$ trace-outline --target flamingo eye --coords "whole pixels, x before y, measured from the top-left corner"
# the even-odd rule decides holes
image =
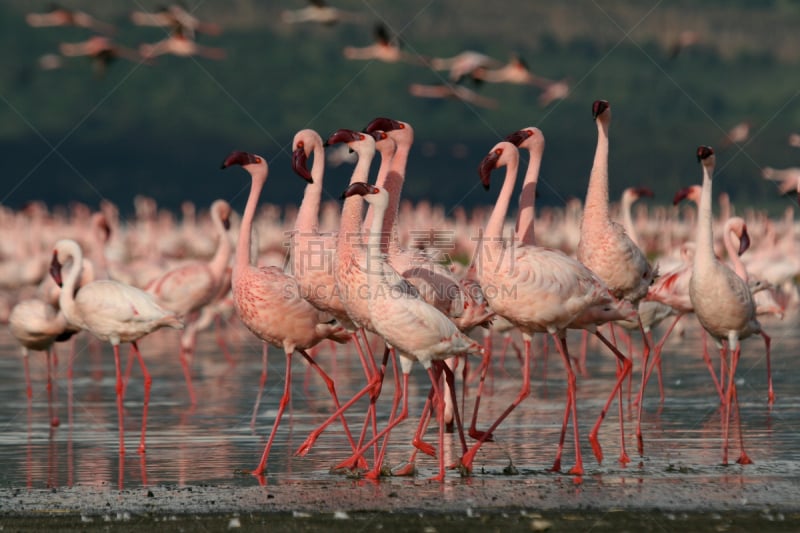
[[[384,132],[381,132],[380,134],[380,138],[383,140],[387,139],[388,138],[388,134]]]
[[[499,155],[498,156],[502,154],[503,152],[504,151],[500,148],[499,148],[495,150],[495,154]]]
[[[300,140],[302,141],[298,141],[297,146],[297,148],[303,148],[304,146],[304,141]]]
[[[366,137],[362,134],[359,134],[358,136],[358,140],[364,140],[365,138]]]
[[[257,164],[260,164],[262,162],[262,158],[260,157],[256,157],[255,159]]]

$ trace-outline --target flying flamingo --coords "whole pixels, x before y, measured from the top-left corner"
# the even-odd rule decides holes
[[[119,454],[125,454],[122,405],[123,383],[120,367],[119,343],[130,342],[144,375],[144,401],[140,444],[138,450],[140,454],[145,453],[146,425],[151,384],[151,378],[137,345],[137,340],[161,327],[183,328],[183,323],[175,314],[159,306],[151,295],[132,286],[111,280],[97,280],[83,286],[75,293],[77,281],[80,277],[83,254],[80,246],[74,240],[62,239],[55,244],[51,270],[51,274],[62,289],[59,299],[60,309],[71,326],[86,330],[98,338],[111,343],[114,351],[116,371],[116,387],[119,433]],[[62,278],[62,266],[72,261],[66,276]]]
[[[115,60],[120,58],[139,63],[146,62],[142,56],[136,51],[117,44],[107,37],[96,35],[85,41],[73,43],[60,43],[59,48],[60,53],[66,57],[89,57],[92,61],[93,67],[96,75],[100,77],[104,75],[109,65]]]
[[[623,227],[611,220],[609,213],[609,187],[608,164],[609,140],[608,132],[611,119],[611,105],[603,99],[593,102],[592,111],[598,130],[597,144],[587,192],[581,229],[581,236],[577,251],[577,259],[604,281],[616,298],[628,300],[636,306],[645,295],[656,274],[642,251],[625,232]],[[644,384],[650,348],[640,317],[638,321],[644,344],[642,378]],[[637,442],[639,453],[643,454],[643,442],[640,425],[637,425]],[[639,400],[639,419],[641,419],[641,396]]]
[[[457,354],[479,354],[483,351],[479,344],[460,332],[447,316],[421,298],[417,290],[391,267],[381,251],[382,226],[384,211],[389,207],[389,196],[388,191],[356,181],[346,190],[345,197],[360,195],[375,208],[375,218],[370,229],[368,248],[367,277],[369,289],[368,302],[373,328],[392,346],[400,353],[403,369],[403,413],[394,419],[382,432],[387,433],[407,416],[407,405],[410,364],[419,361],[430,375],[435,396],[438,400],[439,440],[439,474],[432,479],[442,481],[445,477],[444,454],[444,398],[439,386],[439,377],[432,366],[435,361],[440,362]],[[371,475],[376,476],[382,466],[379,462]],[[362,450],[372,444],[368,443]]]
[[[286,358],[285,384],[277,415],[260,461],[253,474],[257,476],[263,475],[271,448],[282,416],[291,396],[291,371],[292,355],[296,351],[316,370],[326,383],[335,405],[339,409],[339,403],[332,380],[307,353],[307,349],[327,338],[343,342],[348,336],[337,323],[302,297],[296,280],[276,267],[259,268],[251,265],[250,258],[252,226],[260,194],[268,176],[268,164],[262,156],[234,150],[223,162],[222,168],[240,164],[251,176],[252,180],[250,192],[241,222],[232,275],[232,287],[236,311],[245,326],[260,339],[284,350]],[[344,417],[340,416],[351,447],[355,447]]]
[[[454,56],[446,58],[430,58],[429,63],[431,68],[438,71],[445,70],[449,70],[449,80],[455,83],[460,82],[466,75],[471,77],[476,69],[481,69],[495,68],[501,66],[500,61],[480,52],[470,50],[466,50]]]
[[[359,23],[367,21],[365,13],[345,11],[329,5],[326,0],[309,0],[310,5],[306,7],[294,10],[284,10],[281,14],[281,21],[287,24],[292,24],[308,22],[331,26],[340,23]]]
[[[179,29],[189,37],[194,38],[195,33],[203,33],[209,35],[218,35],[222,32],[219,25],[215,23],[203,22],[179,4],[171,4],[152,12],[144,11],[134,11],[130,13],[130,18],[132,23],[139,26],[148,26],[165,28],[171,30]]]
[[[52,3],[48,11],[41,13],[28,13],[25,18],[29,26],[36,27],[48,27],[71,26],[85,28],[107,34],[113,34],[115,30],[114,26],[98,20],[92,16],[82,11],[68,9],[56,3]]]
[[[387,28],[384,24],[379,24],[375,26],[373,33],[374,43],[364,47],[360,47],[346,46],[343,50],[343,54],[346,59],[355,60],[376,60],[388,63],[406,62],[415,63],[421,63],[422,60],[403,51],[400,46],[399,42],[391,37]]]
[[[180,28],[170,34],[167,38],[152,44],[145,43],[140,45],[139,52],[143,58],[150,59],[165,54],[170,54],[182,57],[198,56],[215,60],[224,60],[227,56],[226,50],[222,48],[202,46],[196,43],[194,39],[187,35]]]
[[[712,194],[712,180],[715,163],[715,157],[712,147],[700,146],[697,150],[697,156],[702,165],[703,173],[703,183],[698,212],[696,247],[690,283],[690,297],[697,317],[704,329],[720,343],[727,340],[727,348],[731,353],[727,385],[723,382],[725,397],[722,429],[723,451],[723,464],[728,464],[728,443],[731,402],[736,397],[734,377],[740,354],[740,341],[756,332],[763,336],[769,351],[769,339],[763,331],[757,319],[752,295],[746,283],[733,271],[715,257],[713,246],[711,198]],[[741,453],[737,463],[748,464],[752,462],[744,450],[740,427]],[[740,426],[742,420],[737,416]]]
[[[531,335],[538,332],[551,334],[564,361],[568,384],[563,433],[571,413],[573,420],[576,464],[569,472],[580,476],[583,472],[577,417],[575,377],[567,350],[565,332],[573,323],[588,322],[586,312],[596,306],[611,304],[615,301],[606,286],[584,265],[557,250],[515,243],[507,248],[502,241],[502,230],[516,179],[519,155],[517,147],[510,142],[502,141],[496,145],[480,164],[481,181],[487,188],[492,169],[506,165],[506,175],[496,204],[487,223],[480,250],[477,254],[477,277],[492,310],[498,315],[507,319],[522,331],[524,340],[523,385],[517,397],[462,458],[462,466],[469,471],[480,444],[491,437],[493,431],[530,392]],[[553,470],[560,470],[560,448]]]
[[[219,199],[213,202],[210,209],[213,226],[218,239],[216,252],[209,261],[194,261],[182,264],[164,273],[147,284],[145,291],[153,295],[157,302],[166,309],[172,311],[186,320],[186,326],[181,339],[180,359],[189,392],[191,404],[196,405],[196,398],[191,379],[190,361],[194,353],[197,333],[197,316],[203,307],[211,303],[221,290],[226,280],[226,273],[232,254],[232,244],[227,232],[230,227],[229,219],[231,212],[231,208],[227,201]]]
[[[408,86],[408,90],[411,95],[422,98],[451,99],[474,105],[480,107],[490,109],[494,109],[498,107],[498,103],[495,99],[483,96],[471,89],[455,82],[447,82],[440,84],[433,85],[427,84],[413,83]]]

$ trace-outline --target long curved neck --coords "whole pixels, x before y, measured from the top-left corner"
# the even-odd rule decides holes
[[[535,218],[535,205],[536,191],[542,158],[542,154],[536,151],[530,151],[530,160],[526,172],[519,200],[519,210],[516,225],[516,240],[526,245],[535,245],[535,240],[534,224]]]
[[[707,166],[703,164],[703,181],[700,199],[698,206],[698,217],[696,234],[695,267],[699,262],[704,263],[712,263],[715,259],[713,247],[712,218],[712,183],[711,172]]]
[[[502,232],[516,180],[518,169],[518,159],[512,158],[512,160],[507,164],[505,178],[496,203],[494,207],[487,223],[484,235],[484,239],[488,241],[484,246],[491,246],[500,245],[502,240]]]
[[[378,171],[376,181],[376,186],[386,189],[386,182],[396,150],[396,149],[393,150],[381,151],[381,162]],[[363,226],[366,231],[372,230],[372,221],[374,220],[376,208],[372,203],[367,208],[367,212],[365,217]],[[384,250],[388,243],[388,236],[381,241],[384,243]],[[387,210],[383,209],[384,214],[383,223],[386,224],[386,216]]]
[[[624,227],[625,231],[631,240],[638,246],[638,239],[633,222],[631,212],[633,201],[627,194],[623,196],[620,207],[621,211],[623,227]]]
[[[383,259],[382,243],[383,239],[383,226],[384,216],[387,210],[387,206],[371,204],[375,212],[375,219],[374,224],[369,228],[368,245],[368,267],[367,271],[368,275],[373,273],[377,273]]]
[[[237,243],[234,268],[232,278],[232,284],[236,286],[238,275],[250,266],[250,256],[251,236],[253,223],[261,191],[266,180],[266,173],[265,169],[259,168],[254,169],[246,169],[251,173],[252,179],[251,188],[241,221],[239,235]]]
[[[59,308],[68,322],[76,326],[82,327],[83,321],[77,311],[74,298],[78,281],[82,273],[83,255],[81,248],[77,244],[69,246],[68,255],[71,259],[71,265],[65,277],[59,296]]]
[[[358,195],[353,195],[345,199],[343,203],[339,232],[337,250],[342,249],[352,248],[355,243],[362,243],[361,231],[362,227],[363,206],[364,202]],[[359,158],[354,169],[350,182],[350,184],[358,182],[367,182],[372,156],[366,157],[359,152]]]
[[[306,185],[302,202],[298,211],[295,226],[296,231],[302,233],[317,233],[319,224],[319,213],[323,188],[324,164],[324,148],[316,142],[313,148],[314,157],[311,172],[313,182]]]
[[[389,194],[389,202],[384,215],[384,219],[382,245],[386,250],[390,247],[399,248],[399,237],[396,230],[396,225],[408,158],[411,146],[411,140],[409,140],[397,143],[396,153],[392,159],[391,166],[386,178],[385,188]]]
[[[216,282],[220,283],[224,277],[230,260],[232,249],[232,244],[222,221],[218,214],[215,212],[212,219],[219,240],[215,254],[209,262],[209,267],[213,275]]]
[[[589,181],[584,211],[584,220],[589,219],[596,221],[600,220],[607,221],[609,217],[609,205],[608,160],[609,148],[608,125],[605,121],[597,119],[598,134],[597,145]]]

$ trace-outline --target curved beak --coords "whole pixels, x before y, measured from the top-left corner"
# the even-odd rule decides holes
[[[399,121],[384,117],[380,117],[372,120],[363,130],[366,133],[370,133],[376,130],[381,130],[387,132],[399,129],[403,129],[405,125]]]
[[[597,100],[593,102],[592,110],[593,118],[594,120],[607,109],[609,108],[609,102],[605,100]]]
[[[526,140],[531,136],[531,132],[526,129],[522,129],[524,130],[519,130],[508,135],[503,140],[513,144],[518,147]]]
[[[673,201],[673,205],[677,205],[683,200],[687,198],[691,191],[691,187],[686,187],[679,190],[674,196]]]
[[[307,167],[307,158],[304,147],[300,146],[292,152],[292,167],[295,173],[309,183],[313,183],[313,179]]]
[[[364,138],[364,134],[353,130],[345,129],[340,129],[331,134],[324,144],[328,146],[341,143],[346,143],[363,140]]]
[[[242,151],[232,151],[226,158],[221,165],[221,170],[233,165],[239,165],[244,166],[250,164],[260,163],[261,161],[260,157],[254,154]]]
[[[347,189],[342,193],[342,198],[348,198],[352,196],[357,195],[364,196],[368,194],[375,194],[380,191],[375,187],[368,184],[364,182],[356,182],[349,185]]]
[[[639,197],[643,197],[654,198],[654,193],[651,188],[645,187],[637,187],[633,189]]]
[[[57,253],[58,252],[54,251],[49,272],[55,282],[59,287],[63,287],[62,270],[62,266],[58,259]]]
[[[742,231],[738,252],[739,257],[740,256],[749,249],[751,242],[746,227]]]
[[[500,155],[497,151],[492,151],[484,157],[479,166],[479,173],[482,184],[485,190],[489,190],[491,173],[495,168]]]

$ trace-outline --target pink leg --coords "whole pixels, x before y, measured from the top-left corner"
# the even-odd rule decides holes
[[[567,409],[571,409],[571,413],[573,421],[573,428],[576,462],[574,467],[570,469],[569,474],[578,475],[583,475],[582,456],[580,446],[579,431],[577,415],[576,388],[576,378],[571,365],[571,360],[567,349],[566,338],[554,334],[553,339],[563,360],[567,374],[568,389],[567,390]],[[565,435],[565,424],[562,428],[562,435]],[[568,417],[565,413],[564,424],[568,421]],[[556,461],[560,464],[560,451]]]
[[[334,404],[338,411],[341,407],[335,388],[333,381],[311,357],[303,350],[298,350],[298,351],[315,371],[316,371],[325,382],[331,396],[333,400]],[[356,446],[348,426],[344,415],[342,414],[340,417],[344,431],[352,449],[355,450]]]
[[[595,334],[614,354],[617,358],[618,362],[622,364],[622,371],[617,373],[617,380],[589,436],[589,437],[595,456],[600,464],[602,462],[603,454],[597,437],[600,426],[604,419],[613,400],[615,395],[619,395],[620,407],[622,406],[622,384],[628,375],[632,370],[632,363],[630,359],[626,357],[597,330]],[[625,445],[623,419],[622,413],[620,412],[620,428],[621,446],[620,461],[623,465],[631,461],[626,452]]]
[[[642,365],[642,376],[639,393],[637,397],[638,409],[637,419],[639,422],[637,425],[637,445],[639,456],[643,455],[643,438],[640,423],[642,416],[642,397],[646,383],[647,371],[650,351],[650,347],[648,342],[647,337],[641,322],[641,318],[637,318],[639,327],[643,340]]]
[[[214,319],[215,325],[215,332],[216,342],[223,354],[226,360],[229,364],[233,365],[237,362],[233,358],[228,348],[224,333],[224,329],[223,322],[220,315],[216,314]]]
[[[193,407],[197,403],[192,381],[190,365],[189,361],[192,353],[182,347],[179,356],[185,379],[190,399],[190,403]]]
[[[740,343],[736,342],[736,349],[732,351],[731,356],[730,367],[728,370],[728,380],[725,398],[723,426],[722,429],[723,455],[722,465],[728,465],[729,435],[729,426],[733,393],[735,384],[734,380],[735,372],[739,357],[740,351]]]
[[[445,377],[445,382],[448,386],[450,396],[453,409],[453,413],[457,430],[462,448],[462,454],[467,452],[467,447],[464,435],[463,427],[458,408],[455,390],[455,381],[454,374],[447,364],[440,362],[434,364],[437,364],[441,366]]]
[[[711,360],[709,353],[707,349],[707,345],[706,341],[707,335],[704,329],[702,331],[702,338],[703,346],[702,355],[706,365],[710,373],[711,377],[719,396],[721,403],[724,403],[724,392],[722,388],[722,385],[718,379]]]
[[[267,378],[267,363],[268,347],[267,343],[262,341],[262,366],[259,384],[259,388],[253,410],[250,425],[252,431],[255,427],[255,423],[263,392]]]
[[[491,437],[493,432],[499,425],[530,393],[530,371],[531,349],[531,337],[525,334],[524,339],[524,356],[522,372],[523,376],[523,383],[520,391],[517,397],[489,428],[489,429],[481,434],[477,442],[461,457],[461,465],[469,472],[471,472],[475,455],[483,443]]]
[[[24,370],[26,385],[26,395],[28,399],[29,403],[32,399],[32,386],[29,367],[29,356],[27,352],[23,357],[23,362]]]
[[[120,365],[119,344],[114,344],[113,346],[115,358],[116,378],[116,390],[118,417],[119,439],[119,452],[120,456],[123,456],[125,452],[124,439],[124,425],[123,400],[124,389]],[[122,457],[120,457],[120,463],[122,463]]]
[[[59,427],[60,422],[57,416],[53,405],[54,387],[52,376],[52,367],[51,363],[55,358],[54,353],[54,349],[52,346],[46,350],[47,368],[47,385],[46,387],[48,395],[48,409],[50,420],[50,424],[52,428]]]
[[[283,395],[279,403],[279,407],[274,424],[258,465],[252,473],[257,476],[262,476],[264,472],[271,447],[277,432],[283,413],[291,398],[291,374],[292,352],[286,353],[286,366],[284,390]]]
[[[369,448],[378,442],[384,435],[388,435],[391,430],[408,417],[408,386],[409,374],[403,373],[403,406],[399,415],[387,425],[384,429],[379,432],[369,441],[353,453],[351,457],[333,468],[334,470],[349,469],[355,468],[357,462]],[[382,465],[375,465],[374,470],[379,471]]]
[[[740,456],[737,460],[737,463],[743,465],[752,464],[753,462],[749,457],[745,451],[744,446],[744,441],[743,434],[741,426],[741,418],[739,410],[739,407],[736,387],[734,383],[733,400],[736,406],[736,413],[738,430],[739,432]]]
[[[582,377],[588,377],[587,364],[588,341],[589,333],[585,328],[581,333],[581,341],[579,358],[578,369]]]
[[[774,404],[775,399],[771,370],[770,354],[771,348],[771,338],[767,334],[762,331],[761,335],[764,340],[766,352],[766,362],[768,382],[768,405],[771,406]]]
[[[439,426],[439,458],[439,474],[430,479],[441,482],[444,481],[445,476],[444,453],[444,423],[443,419],[444,409],[444,399],[442,391],[439,385],[440,377],[441,372],[436,372],[432,367],[428,367],[428,373],[432,382],[436,398],[438,402],[437,419]]]
[[[486,351],[482,360],[480,368],[480,377],[470,426],[468,432],[471,438],[476,439],[482,439],[485,441],[492,441],[492,435],[485,435],[485,432],[477,430],[477,418],[485,381],[489,366],[491,363],[491,352]]]
[[[146,451],[146,429],[150,395],[152,382],[152,378],[147,369],[142,356],[135,341],[131,343],[143,374],[144,386],[144,397],[142,417],[141,438],[138,453],[143,455]]]

